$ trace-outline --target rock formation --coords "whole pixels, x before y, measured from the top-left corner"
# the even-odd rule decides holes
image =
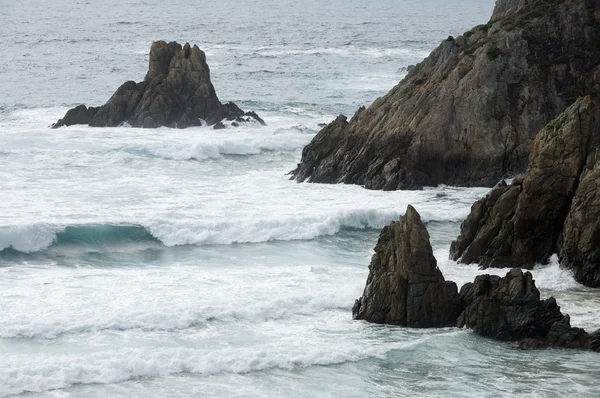
[[[95,115],[101,107],[89,107],[89,108],[84,105],[80,105],[78,106],[67,111],[67,112],[63,118],[58,120],[52,127],[55,128],[79,124],[90,124]]]
[[[539,130],[581,95],[599,92],[600,86],[600,2],[588,0],[499,0],[490,23],[475,28],[456,38],[449,37],[421,63],[409,71],[407,76],[385,96],[378,99],[368,108],[360,108],[349,121],[341,116],[320,131],[303,151],[301,162],[292,174],[297,181],[358,184],[370,189],[414,189],[427,185],[448,184],[460,186],[492,186],[504,176],[524,171],[526,167],[531,141]]]
[[[582,329],[571,327],[569,316],[562,314],[554,298],[540,300],[540,294],[529,272],[523,273],[519,268],[514,268],[507,273],[505,277],[482,275],[477,276],[473,283],[468,283],[461,288],[460,295],[463,303],[464,309],[457,322],[457,326],[469,328],[481,335],[499,340],[519,342],[519,347],[526,348],[559,347],[564,348],[593,349],[598,350],[600,346],[592,345],[592,337]]]
[[[510,185],[500,184],[492,189],[490,193],[472,206],[471,212],[461,226],[461,234],[451,246],[450,255],[452,259],[467,263],[478,263],[483,267],[516,267],[531,268],[537,263],[546,263],[551,255],[558,252],[561,264],[574,269],[576,279],[587,286],[600,287],[600,171],[600,101],[596,98],[588,96],[578,100],[544,128],[535,138],[528,168],[524,176],[515,179]]]
[[[600,351],[600,330],[590,335],[582,329],[571,327],[569,316],[562,314],[554,298],[542,300],[530,273],[517,268],[510,270],[505,277],[482,275],[476,277],[474,282],[465,284],[458,295],[455,282],[445,281],[433,255],[428,233],[415,209],[409,205],[405,215],[382,230],[369,269],[369,274],[363,296],[357,300],[353,308],[353,318],[372,322],[421,328],[449,326],[466,327],[481,335],[499,340],[517,342],[521,348],[528,349],[550,347],[583,349]]]
[[[54,128],[74,124],[88,124],[94,127],[112,127],[127,123],[133,127],[153,128],[163,126],[182,128],[201,125],[203,120],[209,125],[214,125],[225,119],[230,121],[243,122],[252,119],[264,125],[264,121],[253,112],[245,113],[233,103],[222,104],[218,98],[210,79],[210,73],[205,54],[196,45],[192,47],[187,43],[183,46],[175,42],[156,41],[152,44],[149,57],[149,69],[143,82],[138,83],[129,81],[120,86],[105,105],[95,108],[87,108],[82,105],[68,111],[64,118],[53,125]]]
[[[452,282],[446,282],[439,269],[429,241],[429,235],[419,215],[413,207],[409,205],[405,216],[385,227],[382,231],[369,267],[369,274],[363,296],[356,301],[353,310],[353,317],[375,323],[399,325],[422,328],[454,325],[460,312],[460,301],[456,284]]]

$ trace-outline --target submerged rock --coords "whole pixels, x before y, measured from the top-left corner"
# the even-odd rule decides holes
[[[542,300],[531,274],[515,267],[504,276],[478,275],[473,282],[465,284],[458,295],[456,283],[445,280],[437,265],[429,240],[429,235],[416,210],[410,204],[405,215],[382,230],[369,269],[369,275],[362,297],[355,302],[352,312],[353,318],[379,324],[388,324],[420,328],[451,326],[471,329],[480,335],[504,341],[518,342],[520,348],[529,349],[551,347],[583,349],[600,351],[600,329],[591,335],[579,328],[571,327],[569,316],[562,314],[554,298]]]
[[[534,141],[528,169],[524,177],[516,178],[510,185],[502,184],[494,187],[488,195],[474,204],[469,215],[461,226],[461,234],[451,246],[450,255],[452,259],[467,263],[478,263],[483,267],[516,267],[531,268],[537,263],[546,263],[551,255],[558,252],[561,264],[574,269],[576,279],[587,286],[600,287],[600,281],[600,180],[600,102],[594,97],[587,96],[579,99],[539,133]]]
[[[303,151],[301,162],[293,172],[293,178],[299,181],[326,183],[349,183],[363,185],[367,188],[389,190],[418,188],[425,185],[492,186],[503,177],[525,171],[531,141],[540,129],[581,95],[600,91],[600,3],[586,0],[558,1],[500,0],[491,21],[455,38],[449,37],[421,63],[410,70],[405,78],[385,96],[374,101],[370,107],[359,109],[349,122],[339,117],[320,131]]]
[[[234,120],[244,115],[264,125],[264,121],[253,112],[246,113],[233,103],[221,104],[210,79],[210,72],[204,52],[195,45],[191,46],[187,43],[183,46],[175,42],[156,41],[152,44],[149,57],[149,69],[143,82],[128,81],[118,88],[106,104],[98,108],[88,108],[94,110],[93,115],[86,113],[86,117],[74,118],[68,116],[78,107],[67,112],[64,118],[52,126],[56,128],[66,124],[65,119],[74,124],[88,124],[95,127],[112,127],[127,123],[133,127],[153,128],[163,126],[182,128],[201,125],[203,121],[212,126],[223,120]]]
[[[445,281],[437,265],[429,240],[429,235],[419,215],[413,207],[409,205],[405,216],[385,227],[382,231],[369,268],[369,274],[363,296],[356,301],[353,310],[353,317],[375,323],[398,325],[421,328],[440,327],[454,325],[460,312],[460,302],[456,283]]]

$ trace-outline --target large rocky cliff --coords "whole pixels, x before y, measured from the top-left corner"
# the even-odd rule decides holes
[[[531,268],[537,263],[545,263],[553,253],[558,253],[562,265],[573,269],[577,280],[589,286],[600,288],[600,102],[597,98],[587,96],[578,100],[544,128],[535,138],[528,168],[525,176],[514,179],[510,185],[501,184],[493,188],[488,195],[474,204],[470,214],[461,226],[461,234],[451,246],[451,258],[467,263],[478,263],[484,267],[517,267]]]
[[[449,184],[461,186],[491,186],[504,176],[523,171],[526,167],[531,141],[539,130],[581,95],[600,91],[600,0],[498,0],[491,22],[475,28],[456,38],[449,37],[385,96],[378,99],[368,108],[360,108],[349,122],[343,115],[320,131],[303,151],[301,162],[292,176],[299,181],[360,184],[370,189],[414,189],[426,185]]]

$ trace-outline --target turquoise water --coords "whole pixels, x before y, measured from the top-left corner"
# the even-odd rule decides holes
[[[286,175],[300,159],[302,149],[318,131],[318,125],[382,96],[402,78],[408,65],[416,63],[448,35],[456,35],[489,18],[493,1],[422,1],[338,2],[169,2],[0,2],[0,39],[5,44],[0,63],[0,327],[0,395],[98,397],[111,396],[361,397],[368,396],[597,396],[600,359],[596,354],[559,350],[528,352],[457,329],[411,330],[351,321],[351,307],[362,291],[379,230],[413,204],[427,222],[438,263],[447,278],[461,284],[473,279],[479,270],[447,260],[448,249],[472,203],[488,190],[439,187],[416,192],[373,192],[356,186],[297,184]],[[257,111],[269,124],[217,131],[206,128],[141,130],[128,128],[94,129],[79,125],[52,131],[47,127],[75,104],[101,105],[124,80],[144,78],[150,43],[157,39],[188,41],[205,49],[219,98]],[[600,296],[578,284],[554,262],[533,272],[544,296],[554,295],[575,326],[597,329]]]

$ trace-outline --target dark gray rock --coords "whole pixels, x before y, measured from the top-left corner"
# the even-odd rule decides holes
[[[574,270],[575,279],[587,286],[600,288],[600,150],[596,147],[590,155],[588,162],[581,175],[578,187],[572,201],[558,241],[558,249],[560,264]],[[600,131],[596,134],[600,137]]]
[[[204,52],[195,45],[191,46],[187,43],[182,46],[175,42],[156,41],[152,44],[149,57],[149,68],[144,81],[139,83],[128,81],[118,88],[108,102],[97,110],[91,120],[80,119],[85,123],[95,127],[112,127],[127,123],[134,127],[153,128],[163,126],[182,128],[201,125],[203,119],[211,126],[223,120],[232,120],[246,115],[260,123],[265,124],[254,112],[246,113],[233,103],[221,104],[210,79],[210,72]]]
[[[62,119],[60,119],[52,125],[52,128],[58,128],[63,126],[67,126],[81,124],[89,124],[92,120],[100,108],[98,107],[89,107],[89,108],[84,105],[80,105],[76,107],[69,110]]]
[[[540,130],[579,96],[600,91],[600,44],[599,3],[587,0],[549,1],[504,0],[499,2],[492,22],[475,28],[461,36],[446,40],[421,63],[409,71],[406,77],[386,95],[374,101],[371,107],[359,109],[349,122],[343,124],[339,118],[320,131],[303,151],[302,160],[293,173],[293,178],[299,181],[327,183],[349,183],[363,185],[369,189],[414,189],[425,185],[492,186],[503,177],[523,172],[526,168],[531,141]]]
[[[483,267],[515,267],[532,268],[535,263],[546,263],[551,255],[558,251],[564,265],[577,269],[576,276],[582,283],[592,286],[600,283],[600,244],[599,206],[600,198],[597,188],[600,182],[600,173],[596,172],[596,159],[600,137],[600,104],[597,99],[589,96],[578,100],[544,128],[535,138],[527,172],[523,177],[515,179],[511,185],[501,185],[494,187],[488,195],[474,204],[469,215],[461,226],[461,234],[451,246],[450,258],[466,263],[478,263]]]
[[[370,271],[362,297],[356,301],[353,310],[353,318],[375,323],[399,325],[420,328],[442,327],[454,325],[460,312],[460,303],[456,283],[445,281],[438,267],[429,240],[429,235],[419,215],[413,207],[409,205],[405,216],[385,227],[382,231],[369,267]]]
[[[405,326],[418,328],[452,326],[471,329],[480,335],[503,341],[517,342],[522,349],[534,349],[550,347],[580,349],[600,351],[600,330],[590,335],[582,329],[571,327],[569,316],[562,314],[554,298],[542,300],[531,274],[518,268],[511,269],[504,277],[485,275],[476,276],[474,282],[465,284],[458,295],[455,282],[446,281],[438,268],[429,240],[429,235],[416,210],[410,204],[405,215],[382,230],[369,267],[369,275],[362,297],[355,302],[352,312],[353,318],[375,323]]]
[[[461,288],[460,295],[464,309],[457,322],[457,326],[471,329],[480,335],[499,340],[518,342],[521,348],[530,349],[549,347],[585,349],[597,349],[596,345],[592,345],[592,337],[582,329],[571,327],[569,317],[562,314],[554,298],[540,300],[540,294],[529,272],[523,273],[519,268],[514,268],[507,273],[505,277],[485,275],[477,276],[474,282],[466,284]]]

